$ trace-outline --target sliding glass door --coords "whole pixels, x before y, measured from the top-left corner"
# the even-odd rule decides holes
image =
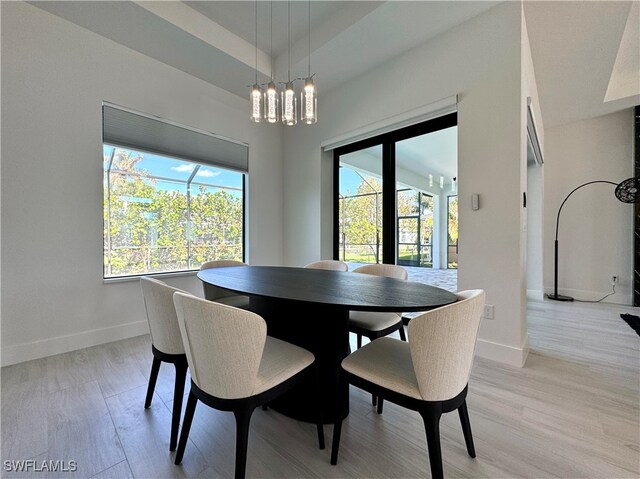
[[[447,268],[448,245],[451,238],[447,233],[449,226],[447,218],[449,207],[447,196],[457,192],[457,117],[455,113],[426,122],[338,148],[334,152],[334,258],[350,263],[385,263],[424,268]]]

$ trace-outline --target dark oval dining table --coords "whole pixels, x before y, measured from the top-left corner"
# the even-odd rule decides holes
[[[346,417],[349,411],[348,384],[339,381],[340,362],[349,354],[349,333],[347,324],[350,311],[407,312],[424,311],[456,302],[456,295],[443,289],[420,283],[365,274],[303,268],[267,266],[236,266],[202,270],[197,275],[201,281],[250,297],[250,309],[265,319],[269,335],[289,342],[309,350],[315,355],[320,384],[324,423],[333,423]],[[270,404],[272,408],[294,419],[315,423],[317,415],[315,409],[317,389],[314,377],[308,380]]]

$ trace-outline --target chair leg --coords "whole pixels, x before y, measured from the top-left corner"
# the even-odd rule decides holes
[[[420,413],[423,419],[426,435],[431,474],[432,479],[443,479],[444,477],[440,439],[439,424],[441,413],[433,411],[421,411]]]
[[[319,447],[320,450],[324,450],[326,446],[325,445],[324,427],[322,423],[318,423],[317,426],[317,433],[318,437]]]
[[[404,325],[401,325],[399,331],[400,338],[401,340],[406,342],[407,341],[404,328]]]
[[[362,336],[361,334],[357,334],[357,349],[360,349],[362,346]]]
[[[248,444],[249,429],[251,416],[254,408],[246,407],[233,411],[236,419],[236,448],[235,471],[235,479],[244,479],[246,472],[246,464]]]
[[[154,356],[150,375],[144,408],[148,409],[151,405],[152,400],[158,376],[161,363],[161,360]]]
[[[338,453],[340,441],[342,424],[341,420],[334,424],[333,432],[332,445],[331,455],[330,462],[331,465],[336,465],[337,463]]]
[[[174,396],[172,416],[172,420],[170,442],[170,451],[174,451],[176,449],[178,438],[178,432],[180,420],[186,375],[188,367],[186,362],[175,363],[175,375]]]
[[[372,405],[375,406],[378,404],[378,397],[376,395],[372,394]],[[369,341],[371,341],[371,337],[369,337]]]
[[[379,414],[379,415],[383,413],[383,405],[384,399],[381,397],[379,397],[377,403],[378,401],[377,408],[377,414]]]
[[[175,459],[175,464],[178,465],[182,462],[189,434],[197,403],[197,399],[191,390],[190,391],[185,412],[180,438]]]
[[[317,420],[317,433],[318,437],[319,449],[324,450],[325,448],[325,441],[323,420],[321,395],[322,391],[317,364],[313,366],[314,373],[317,393],[315,395],[316,400],[315,403],[315,407],[318,415]]]
[[[472,434],[466,402],[466,399],[458,409],[459,414],[463,432],[468,453],[470,457],[475,458],[476,456]]]

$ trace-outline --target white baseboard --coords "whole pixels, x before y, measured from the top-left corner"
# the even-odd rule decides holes
[[[596,301],[610,293],[611,291],[604,292],[598,291],[581,290],[577,289],[558,288],[558,294],[569,296],[582,301]],[[616,293],[603,300],[602,303],[608,303],[624,305],[633,305],[632,293],[615,292]],[[545,293],[549,294],[553,293],[553,289],[545,289]]]
[[[0,354],[0,364],[4,366],[63,353],[145,334],[149,333],[148,322],[144,320],[110,327],[93,330],[26,343],[2,347]]]
[[[487,359],[517,367],[523,367],[526,361],[529,351],[528,335],[523,345],[519,348],[503,344],[481,339],[478,339],[475,351],[475,355]]]
[[[528,300],[539,301],[543,301],[544,299],[544,294],[542,290],[531,290],[527,289],[526,296]]]

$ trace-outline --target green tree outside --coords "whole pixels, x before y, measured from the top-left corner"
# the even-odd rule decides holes
[[[174,187],[158,188],[158,181],[137,166],[143,155],[133,157],[129,151],[116,148],[109,178],[105,175],[104,202],[104,277],[111,277],[165,271],[178,271],[198,268],[203,262],[214,259],[242,259],[243,203],[242,196],[221,188],[202,186],[192,186],[189,209],[185,183],[175,182]],[[107,189],[107,179],[111,187]]]
[[[351,195],[350,191],[339,203],[339,229],[342,234],[341,239],[346,247],[339,251],[345,261],[353,262],[374,263],[382,262],[382,239],[381,235],[382,215],[382,185],[378,179],[371,177],[365,177],[365,181],[359,184],[356,192]]]

